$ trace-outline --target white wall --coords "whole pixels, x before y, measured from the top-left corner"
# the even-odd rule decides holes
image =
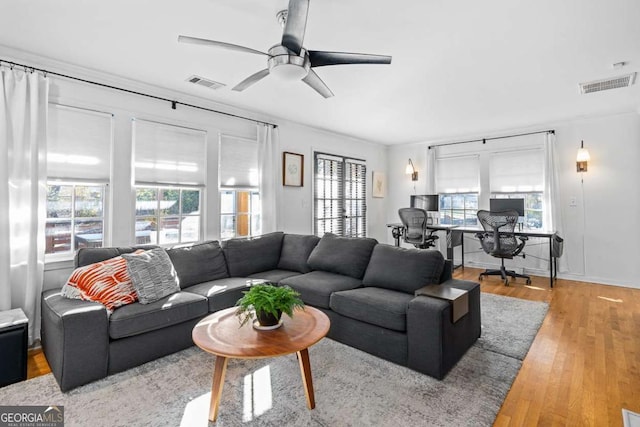
[[[546,129],[556,129],[557,154],[560,164],[559,174],[565,242],[564,255],[568,270],[560,273],[560,277],[584,281],[640,288],[637,263],[640,258],[640,230],[639,226],[640,192],[637,187],[640,180],[640,114],[635,112],[614,115],[584,118],[564,122],[544,124],[532,129],[511,129],[484,135],[464,135],[445,141],[426,141],[422,143],[389,147],[388,170],[390,196],[387,207],[387,222],[398,222],[397,209],[408,205],[409,195],[414,193],[413,184],[404,171],[408,157],[412,158],[420,175],[415,187],[417,195],[426,191],[426,169],[427,147],[434,144]],[[582,139],[592,158],[582,185],[580,174],[575,171],[575,158]],[[392,242],[391,234],[387,232],[387,241]],[[477,244],[470,249],[466,244],[465,250],[475,250]],[[574,197],[576,206],[569,206]]]

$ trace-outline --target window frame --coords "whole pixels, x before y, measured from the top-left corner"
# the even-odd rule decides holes
[[[55,218],[49,217],[49,201],[47,196],[45,208],[45,263],[69,260],[73,258],[78,248],[77,237],[76,228],[76,223],[86,220],[102,221],[102,238],[100,246],[90,246],[93,247],[107,247],[110,243],[110,231],[108,218],[109,200],[109,184],[105,182],[76,180],[60,180],[50,179],[46,182],[48,195],[51,186],[69,186],[72,188],[71,195],[71,209],[70,216],[66,218]],[[102,187],[102,217],[78,217],[76,214],[76,202],[77,194],[76,189],[79,187]],[[48,224],[70,222],[70,235],[69,250],[58,252],[51,252],[47,253],[48,240],[50,235],[47,232]]]
[[[478,226],[477,213],[479,209],[479,204],[480,192],[466,192],[464,193],[439,193],[439,222],[443,225],[455,225],[464,227],[471,226]],[[451,200],[450,208],[445,208],[446,199],[456,197],[463,197],[463,208],[453,208],[453,200]],[[470,198],[475,196],[475,208],[471,207],[467,208],[467,198]],[[453,221],[456,216],[455,213],[462,213],[462,224],[455,224]],[[449,213],[451,220],[447,221],[447,213]],[[473,215],[469,215],[468,212],[473,212]]]
[[[313,213],[313,222],[314,234],[320,237],[327,232],[331,232],[347,237],[367,237],[367,171],[366,160],[322,152],[314,152]],[[337,174],[328,178],[326,174],[322,178],[319,174],[319,159],[336,163]],[[321,204],[325,206],[327,200],[331,201],[328,206],[332,207],[333,202],[337,203],[337,211],[339,216],[322,216],[319,208]],[[336,194],[333,194],[333,188],[330,192],[329,197],[321,197],[319,189],[321,181],[324,181],[322,187],[325,188],[327,182],[337,182]],[[333,225],[328,228],[320,224],[329,220],[337,220],[338,224],[334,229]],[[352,228],[355,222],[355,232]],[[324,195],[328,195],[325,190]],[[327,212],[326,208],[322,211]]]
[[[219,189],[219,202],[220,240],[228,240],[234,238],[250,238],[263,234],[260,225],[261,211],[260,194],[257,188],[248,188],[244,189],[227,187]],[[222,210],[223,203],[222,202],[223,193],[232,193],[233,197],[233,211],[227,212]],[[238,215],[247,215],[248,234],[244,235],[238,235]],[[248,211],[238,211],[238,193],[247,193],[248,207]],[[223,218],[232,216],[233,226],[233,236],[228,236],[222,235],[226,228],[223,225]],[[257,197],[257,211],[254,207],[254,197]],[[257,226],[253,225],[256,218],[258,221]]]
[[[134,219],[134,224],[137,228],[137,224],[140,219],[154,217],[154,221],[157,229],[149,231],[155,232],[155,243],[151,237],[151,233],[147,242],[146,239],[138,239],[137,233],[145,230],[138,230],[134,227],[134,233],[131,240],[137,244],[154,244],[160,246],[168,246],[193,243],[203,240],[204,231],[203,228],[203,207],[204,203],[203,198],[203,188],[199,186],[173,185],[138,183],[133,186],[135,196]],[[140,215],[137,208],[138,198],[137,194],[139,189],[154,189],[156,192],[156,198],[157,204],[155,208],[156,214],[148,214]],[[178,240],[171,242],[160,242],[160,236],[162,229],[160,226],[162,219],[178,217]],[[163,215],[160,206],[162,200],[161,193],[166,190],[178,190],[178,214]],[[198,207],[197,214],[191,213],[183,213],[183,191],[198,191]],[[194,240],[183,240],[183,221],[187,218],[193,218],[198,216],[198,234]]]
[[[497,198],[504,198],[508,199],[515,198],[522,198],[525,200],[524,213],[525,213],[523,222],[524,228],[532,230],[544,230],[544,191],[530,191],[528,192],[494,192],[490,194],[490,199]],[[539,226],[532,227],[528,226],[529,222],[533,222],[538,219],[536,218],[538,215],[531,215],[529,214],[535,212],[539,213]],[[540,204],[540,208],[535,208],[531,206],[534,196],[538,196]]]

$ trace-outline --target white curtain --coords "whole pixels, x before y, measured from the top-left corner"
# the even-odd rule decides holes
[[[29,344],[40,336],[40,299],[43,283],[45,240],[46,198],[46,145],[48,90],[48,80],[38,73],[3,68],[0,72],[0,174],[0,310],[22,308],[29,320]]]
[[[257,130],[258,154],[258,169],[259,189],[261,205],[261,230],[262,234],[276,231],[278,226],[277,221],[277,209],[279,205],[279,191],[280,193],[279,179],[281,175],[277,156],[279,143],[278,140],[277,128],[271,125],[257,123]]]
[[[544,211],[543,223],[545,229],[555,230],[561,238],[564,236],[563,229],[563,221],[562,217],[560,188],[558,176],[558,166],[556,150],[556,142],[555,133],[547,132],[545,136],[544,145]],[[567,272],[567,256],[563,256],[558,259],[558,270],[562,272]]]
[[[427,159],[426,182],[426,194],[436,194],[436,169],[436,161],[437,147],[432,147],[427,150]]]

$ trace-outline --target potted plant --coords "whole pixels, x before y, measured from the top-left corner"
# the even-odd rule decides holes
[[[293,317],[293,312],[295,308],[304,308],[304,303],[299,297],[299,293],[287,286],[277,286],[272,283],[268,282],[252,286],[248,291],[244,291],[244,296],[236,302],[237,307],[236,314],[239,318],[241,327],[254,318],[254,313],[258,320],[260,327],[272,329],[279,326],[282,313],[286,313],[289,317]]]

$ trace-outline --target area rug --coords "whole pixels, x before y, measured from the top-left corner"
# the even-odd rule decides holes
[[[328,339],[324,339],[309,349],[317,404],[314,410],[307,409],[299,368],[295,355],[263,360],[230,360],[216,426],[258,425],[267,426],[491,426],[546,313],[547,304],[482,294],[483,339],[474,345],[442,381],[437,380]],[[207,421],[214,356],[193,347],[188,349],[65,393],[61,392],[51,374],[0,389],[0,405],[64,405],[66,426],[205,426],[211,424]]]

